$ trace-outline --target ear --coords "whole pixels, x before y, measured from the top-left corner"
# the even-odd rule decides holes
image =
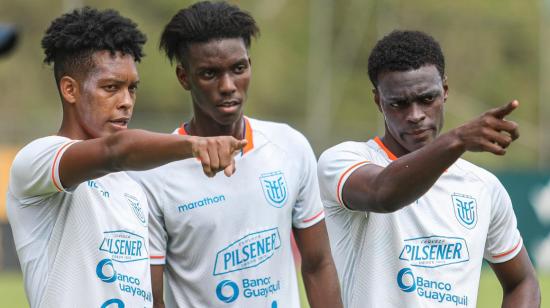
[[[381,106],[380,103],[380,96],[378,91],[377,88],[373,88],[372,91],[374,98],[374,100],[377,106],[379,111],[382,112]]]
[[[189,76],[188,73],[182,64],[178,64],[176,68],[176,74],[179,82],[185,90],[190,90]]]
[[[449,91],[447,80],[447,76],[445,76],[444,75],[443,80],[444,98],[443,96],[444,100],[444,102],[447,100],[448,96],[448,89]]]
[[[73,104],[77,101],[80,94],[79,91],[79,85],[77,81],[73,78],[68,76],[63,76],[60,81],[59,83],[59,87],[60,93],[64,101],[68,103]]]

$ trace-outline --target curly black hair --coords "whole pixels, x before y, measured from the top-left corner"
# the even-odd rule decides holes
[[[445,70],[445,62],[443,53],[439,44],[433,37],[423,32],[417,31],[401,31],[395,30],[377,42],[368,59],[368,74],[371,81],[376,89],[380,73],[391,71],[405,71],[414,69],[418,69],[422,66],[429,64],[435,65],[439,72],[441,77],[444,78]]]
[[[115,10],[108,10],[100,11],[89,7],[85,7],[65,14],[52,21],[41,42],[45,55],[44,63],[49,64],[54,63],[54,73],[57,84],[63,75],[87,74],[93,67],[92,54],[97,51],[107,50],[114,54],[118,51],[124,54],[132,55],[135,61],[139,62],[143,56],[142,47],[146,40],[146,36],[139,30],[134,22],[127,18],[123,17]]]
[[[189,47],[192,43],[204,43],[214,39],[237,38],[242,38],[247,48],[249,48],[251,43],[251,38],[259,36],[259,29],[253,17],[247,12],[242,10],[236,6],[223,2],[217,2],[203,1],[181,10],[175,15],[165,27],[160,40],[159,48],[165,51],[167,56],[172,63],[175,59],[180,63],[185,63],[184,60]]]

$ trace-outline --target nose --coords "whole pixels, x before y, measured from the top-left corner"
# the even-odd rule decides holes
[[[219,90],[222,95],[225,96],[233,94],[236,90],[236,86],[233,78],[230,73],[229,75],[228,73],[222,75],[219,84]]]
[[[412,103],[408,114],[408,121],[416,124],[422,122],[426,117],[426,115],[424,109],[420,105],[416,103]]]
[[[122,91],[122,96],[118,106],[119,109],[123,109],[131,111],[135,103],[135,93],[134,93],[129,89],[124,90],[126,91]]]

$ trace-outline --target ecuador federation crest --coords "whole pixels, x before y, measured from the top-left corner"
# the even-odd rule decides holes
[[[477,223],[478,216],[477,211],[477,205],[476,201],[473,197],[454,193],[452,196],[453,207],[455,216],[461,225],[468,229],[473,229]]]
[[[283,172],[279,171],[275,171],[270,173],[262,174],[259,179],[263,189],[264,195],[268,203],[273,206],[279,208],[283,207],[287,199],[288,195],[287,185],[285,179]]]

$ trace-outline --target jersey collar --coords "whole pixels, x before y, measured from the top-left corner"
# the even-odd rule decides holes
[[[247,117],[243,117],[245,124],[243,128],[243,135],[246,140],[247,140],[247,144],[241,151],[241,156],[252,150],[254,148],[253,139],[253,131],[248,118]],[[185,123],[184,123],[178,128],[177,133],[180,135],[189,135],[185,128]]]
[[[385,145],[384,145],[382,141],[379,137],[375,137],[374,140],[379,146],[387,155],[389,159],[393,161],[398,159],[397,158]]]

